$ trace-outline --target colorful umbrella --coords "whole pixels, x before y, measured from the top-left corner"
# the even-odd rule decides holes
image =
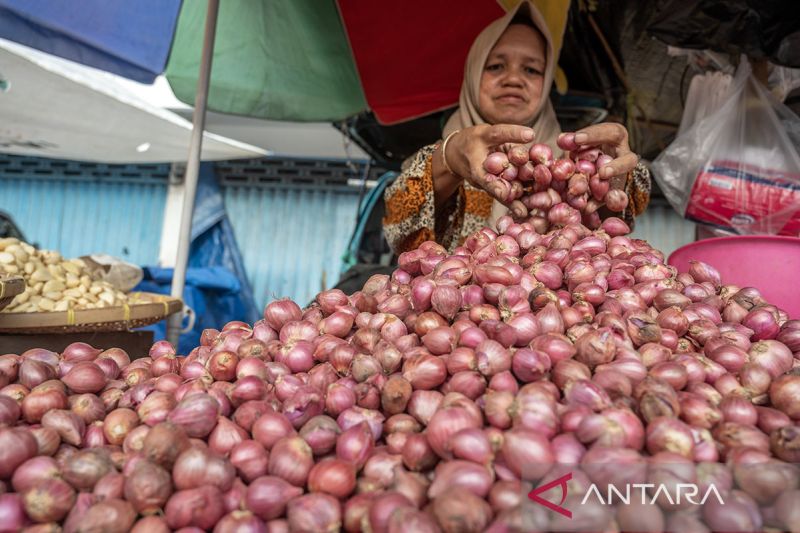
[[[207,108],[219,112],[286,121],[339,121],[370,108],[383,125],[401,122],[456,105],[466,56],[473,38],[488,23],[520,0],[476,0],[464,3],[447,0],[416,0],[373,2],[354,0],[225,0],[219,7]],[[0,36],[59,56],[146,83],[164,72],[177,98],[193,106],[195,100],[208,0],[149,0],[80,0],[78,5],[57,0],[0,0]],[[537,0],[559,48],[566,22],[569,0]]]
[[[382,124],[395,124],[457,104],[465,59],[471,43],[480,30],[520,0],[485,0],[457,3],[447,0],[413,0],[386,2],[370,2],[350,0],[302,2],[279,0],[257,3],[247,0],[227,0],[220,7],[209,95],[209,110],[281,120],[310,121],[338,121],[369,108]],[[165,74],[176,96],[187,103],[193,103],[200,59],[201,33],[206,1],[184,2]],[[560,47],[569,5],[568,0],[536,2],[556,36],[556,46]]]

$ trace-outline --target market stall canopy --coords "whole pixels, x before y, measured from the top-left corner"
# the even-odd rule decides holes
[[[206,115],[205,130],[212,133],[266,150],[269,156],[296,158],[331,159],[369,159],[368,155],[344,133],[328,122],[292,122],[261,119],[208,111]],[[128,86],[140,97],[153,105],[171,111],[191,122],[194,108],[176,99],[165,77],[161,75],[152,84],[146,85],[120,78],[116,79]]]
[[[169,111],[155,106],[140,98],[114,75],[88,67],[0,39],[0,80],[4,80],[5,89],[0,91],[0,151],[15,154],[110,163],[133,163],[185,161],[192,128],[191,122]],[[267,151],[207,132],[204,137],[202,156],[203,160],[222,160],[263,156]]]
[[[213,112],[207,112],[205,127],[207,131],[259,147],[268,151],[270,156],[281,157],[315,159],[370,159],[364,150],[328,122],[295,122],[267,120]],[[191,109],[171,110],[191,121]]]

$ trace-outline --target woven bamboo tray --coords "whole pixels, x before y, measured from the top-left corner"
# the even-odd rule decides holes
[[[18,276],[12,277],[0,277],[0,310],[1,310],[8,306],[13,300],[15,296],[24,292],[26,285],[24,279]]]
[[[0,332],[7,333],[27,334],[99,332],[127,331],[155,323],[174,313],[181,311],[183,304],[182,300],[161,294],[137,292],[127,294],[129,299],[126,305],[100,309],[76,310],[61,312],[13,313],[0,313]]]

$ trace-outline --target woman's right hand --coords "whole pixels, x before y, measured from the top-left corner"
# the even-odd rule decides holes
[[[452,174],[445,169],[440,148],[434,153],[433,162],[434,185],[436,204],[440,205],[452,195],[464,179],[477,188],[484,190],[499,201],[510,208],[514,215],[521,217],[527,215],[527,209],[518,199],[510,204],[500,197],[501,191],[485,180],[486,172],[483,167],[484,161],[489,154],[509,144],[528,144],[534,140],[534,131],[529,127],[507,124],[481,125],[465,128],[452,136],[447,145],[446,159]]]

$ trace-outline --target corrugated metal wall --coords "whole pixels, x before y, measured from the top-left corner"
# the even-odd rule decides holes
[[[103,252],[137,264],[148,265],[157,263],[169,165],[105,165],[0,155],[0,209],[10,214],[28,240],[45,249],[57,250],[67,257]]]
[[[217,174],[221,178],[226,206],[255,296],[256,303],[262,306],[275,298],[288,297],[302,305],[310,302],[319,291],[332,287],[337,283],[344,254],[355,224],[359,193],[358,176],[367,170],[363,167],[353,168],[344,162],[296,160],[273,161],[266,159],[231,162],[217,165]]]
[[[235,186],[224,188],[226,206],[255,296],[256,303],[261,306],[276,298],[287,296],[302,305],[308,302],[321,290],[332,287],[337,282],[343,254],[354,226],[358,198],[356,194],[331,191],[261,189],[255,187]]]
[[[633,234],[634,238],[647,240],[654,247],[662,251],[667,257],[676,249],[695,240],[695,224],[680,217],[668,203],[662,198],[653,198],[644,214],[637,218]]]

